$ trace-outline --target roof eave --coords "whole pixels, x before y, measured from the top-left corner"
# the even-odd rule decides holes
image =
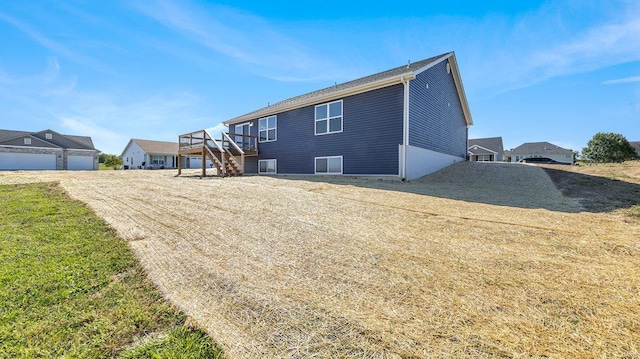
[[[477,147],[492,153],[497,154],[499,153],[488,148],[478,145],[473,145],[468,147],[468,151],[473,147]]]
[[[246,114],[227,121],[222,122],[225,126],[259,118],[269,116],[287,111],[337,99],[362,93],[402,83],[414,79],[415,75],[413,71],[409,71],[392,77],[341,90],[313,97],[291,105],[276,106],[271,110],[266,107],[264,112]]]
[[[454,76],[453,77],[461,104],[463,112],[467,126],[473,125],[473,121],[464,89],[460,75],[455,53],[451,52],[449,56],[449,62]]]

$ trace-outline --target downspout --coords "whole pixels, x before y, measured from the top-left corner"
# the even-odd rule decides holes
[[[402,75],[401,80],[404,86],[404,93],[403,116],[403,148],[401,161],[402,165],[401,177],[402,181],[406,181],[407,165],[407,155],[409,135],[409,80],[406,80]]]

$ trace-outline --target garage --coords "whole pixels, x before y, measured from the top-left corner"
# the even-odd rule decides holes
[[[94,160],[93,156],[69,155],[67,159],[67,170],[94,170]]]
[[[56,154],[25,153],[14,153],[0,152],[0,170],[56,170]]]

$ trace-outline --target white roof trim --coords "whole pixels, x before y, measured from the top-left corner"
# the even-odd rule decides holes
[[[471,148],[474,147],[478,147],[490,152],[494,153],[495,154],[499,153],[495,151],[494,151],[479,145],[474,144],[474,145],[468,147],[468,151],[471,153],[474,153],[472,152],[471,152]]]
[[[460,75],[455,54],[451,52],[451,56],[449,60],[453,77],[462,107],[465,118],[468,126],[473,125],[473,121],[464,89]]]
[[[449,58],[453,53],[454,52],[450,52],[444,55],[440,58],[419,69],[414,71],[414,75],[417,75],[440,63],[445,60]]]

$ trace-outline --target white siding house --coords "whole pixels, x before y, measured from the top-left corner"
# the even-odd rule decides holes
[[[176,169],[178,165],[178,142],[172,142],[158,141],[138,139],[131,139],[121,154],[123,161],[123,167],[126,169]],[[202,164],[200,157],[195,157],[183,156],[182,160],[183,168],[201,168]],[[207,159],[207,166],[212,168],[212,163]]]

